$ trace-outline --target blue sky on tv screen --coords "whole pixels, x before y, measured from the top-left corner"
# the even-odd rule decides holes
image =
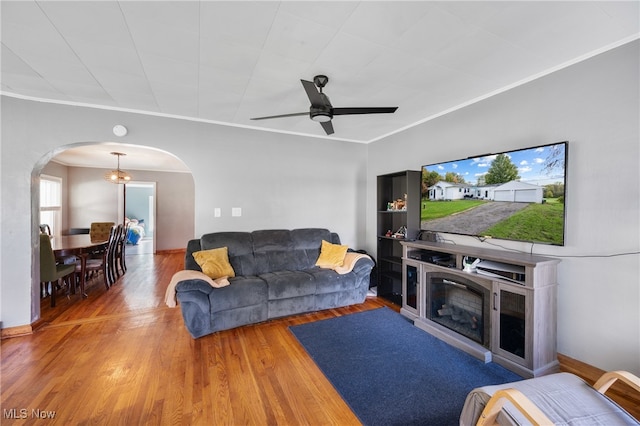
[[[506,152],[511,161],[518,169],[520,181],[541,186],[556,183],[564,184],[565,172],[564,174],[565,144],[552,144],[528,149]],[[422,167],[430,171],[436,170],[443,178],[448,171],[461,175],[467,184],[476,184],[479,177],[487,173],[493,160],[499,154],[491,154],[462,160],[446,162]],[[549,171],[544,170],[547,160],[551,157],[553,150],[560,150],[558,158],[562,160],[560,167],[556,167]]]

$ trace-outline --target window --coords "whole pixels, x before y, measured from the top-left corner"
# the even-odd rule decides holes
[[[50,227],[52,235],[61,235],[62,219],[62,179],[55,177],[45,175],[41,175],[40,186],[40,224],[46,224]]]

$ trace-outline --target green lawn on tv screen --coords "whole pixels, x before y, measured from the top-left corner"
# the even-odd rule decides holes
[[[564,225],[564,204],[559,198],[547,198],[543,204],[537,204],[533,203],[506,219],[483,231],[479,234],[501,239],[542,242],[563,245]],[[421,221],[432,220],[463,212],[491,201],[469,199],[446,201],[431,201],[422,199]]]
[[[555,199],[547,199],[545,204],[531,204],[526,208],[486,230],[484,234],[497,238],[513,240],[532,241],[563,245],[564,215],[564,205]]]

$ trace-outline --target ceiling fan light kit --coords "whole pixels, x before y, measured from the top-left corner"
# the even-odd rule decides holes
[[[313,82],[304,80],[300,80],[311,104],[308,113],[304,112],[251,118],[251,120],[258,120],[298,116],[309,115],[312,121],[319,122],[325,131],[327,135],[333,134],[334,130],[331,121],[334,115],[340,115],[372,114],[389,113],[394,113],[398,107],[358,107],[336,108],[333,107],[327,95],[323,93],[323,89],[329,81],[328,77],[324,75],[318,75],[313,78]]]
[[[313,121],[320,122],[326,122],[331,121],[332,117],[330,111],[327,111],[315,109],[312,106],[310,112],[310,117]]]

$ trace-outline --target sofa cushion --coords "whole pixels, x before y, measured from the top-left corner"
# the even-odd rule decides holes
[[[321,268],[314,268],[304,271],[313,276],[316,286],[316,294],[322,294],[354,289],[357,283],[356,273],[352,272],[345,274],[339,274],[333,270]]]
[[[228,247],[228,252],[229,260],[235,272],[235,276],[253,276],[257,275],[256,270],[256,265],[254,260],[251,234],[247,232],[217,232],[203,235],[200,240],[201,249],[205,250],[224,247]]]
[[[294,244],[289,230],[260,230],[251,233],[257,275],[275,271],[296,270],[304,269],[303,265],[306,263],[304,257],[304,252],[294,250]]]
[[[300,254],[303,259],[303,265],[301,265],[301,270],[312,268],[319,257],[321,246],[323,240],[331,242],[331,243],[340,244],[339,238],[333,236],[329,230],[320,228],[303,228],[299,229],[291,230],[291,238],[294,244],[295,250],[304,252],[304,255]]]
[[[230,285],[222,288],[217,288],[209,294],[210,309],[211,313],[248,306],[261,304],[265,304],[267,299],[267,286],[264,280],[254,276],[244,277],[229,278]]]
[[[316,285],[313,276],[303,271],[277,271],[261,274],[259,277],[267,283],[268,289],[268,300],[275,300],[310,295],[314,295],[316,290]]]
[[[234,270],[229,262],[227,247],[218,248],[199,251],[192,254],[204,274],[213,279],[216,279],[224,277],[234,277],[235,273]]]

